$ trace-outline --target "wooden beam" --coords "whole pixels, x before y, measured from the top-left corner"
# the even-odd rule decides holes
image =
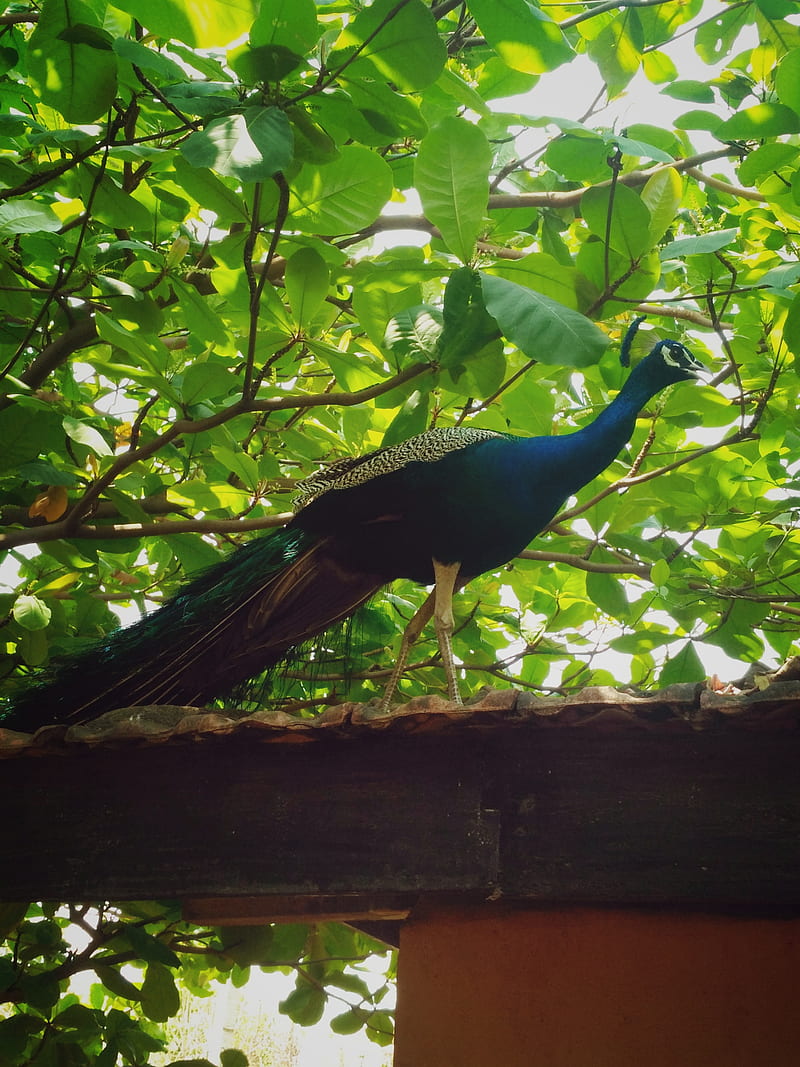
[[[675,906],[766,915],[800,915],[799,694],[784,688],[743,701],[708,694],[685,709],[674,697],[626,702],[624,695],[597,691],[561,706],[557,714],[508,693],[471,708],[415,706],[377,718],[348,709],[309,724],[273,717],[238,723],[217,715],[165,725],[140,718],[108,733],[102,725],[69,738],[45,733],[31,744],[13,735],[0,768],[0,803],[5,830],[0,899],[115,900],[169,897],[195,902],[217,920],[346,917],[377,921],[397,918],[421,896],[552,904]]]

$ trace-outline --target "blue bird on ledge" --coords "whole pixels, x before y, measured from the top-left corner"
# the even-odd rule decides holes
[[[435,588],[408,625],[381,704],[388,706],[415,640],[432,616],[451,700],[460,702],[451,642],[453,593],[474,577],[510,562],[551,521],[566,499],[602,472],[631,438],[638,413],[651,398],[671,384],[696,378],[703,367],[679,341],[663,340],[635,367],[615,399],[587,427],[563,436],[525,438],[482,429],[459,427],[432,429],[395,446],[335,463],[301,484],[297,513],[286,527],[249,542],[178,591],[163,607],[102,639],[89,650],[45,672],[0,717],[0,726],[30,731],[45,723],[85,721],[113,709],[152,704],[200,706],[232,694],[249,680],[291,656],[292,651],[354,613],[382,587],[396,578],[408,578]]]

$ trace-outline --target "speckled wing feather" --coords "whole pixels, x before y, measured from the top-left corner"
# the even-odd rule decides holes
[[[396,445],[380,449],[359,457],[349,457],[335,462],[301,482],[298,487],[295,506],[298,511],[310,504],[325,492],[352,488],[407,466],[411,462],[433,462],[441,459],[452,452],[492,438],[501,438],[507,435],[490,430],[460,427],[434,428]]]

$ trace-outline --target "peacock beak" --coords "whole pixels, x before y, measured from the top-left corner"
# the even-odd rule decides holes
[[[703,380],[704,376],[709,373],[706,367],[690,353],[691,363],[686,369],[687,375],[696,380]]]

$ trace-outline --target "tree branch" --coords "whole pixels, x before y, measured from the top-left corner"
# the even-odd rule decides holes
[[[544,562],[563,563],[584,571],[597,573],[620,574],[631,574],[644,579],[650,579],[650,567],[646,564],[641,564],[633,562],[607,563],[595,562],[571,553],[561,553],[526,549],[519,553],[517,558]]]
[[[305,395],[291,394],[247,402],[240,400],[209,417],[197,420],[183,419],[177,421],[165,431],[144,444],[119,455],[103,475],[94,481],[62,520],[38,531],[21,531],[0,536],[0,549],[28,543],[37,543],[39,539],[35,534],[48,541],[66,537],[78,536],[82,518],[91,512],[96,501],[121,473],[135,464],[150,457],[179,436],[204,432],[223,424],[242,414],[257,411],[272,411],[335,406],[346,407],[355,406],[382,395],[425,373],[430,373],[435,365],[428,363],[416,363],[388,379],[352,393],[321,393]],[[134,529],[140,524],[131,524]]]

